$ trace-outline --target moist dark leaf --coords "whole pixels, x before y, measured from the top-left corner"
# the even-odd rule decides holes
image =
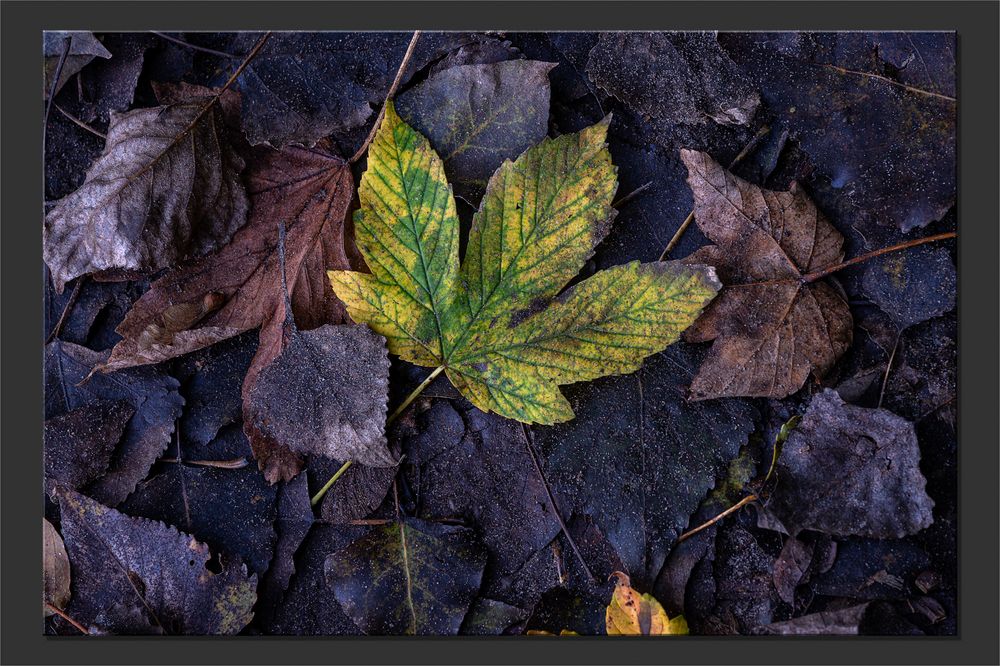
[[[727,396],[784,397],[800,389],[811,372],[821,378],[850,346],[852,335],[852,317],[844,297],[827,282],[802,283],[801,276],[836,264],[843,260],[843,238],[796,183],[789,192],[774,192],[762,189],[729,173],[707,154],[683,149],[680,155],[690,171],[688,180],[695,198],[695,221],[715,245],[703,247],[684,261],[714,265],[726,287],[684,335],[688,342],[714,341],[710,353],[691,385],[692,398],[698,400]]]
[[[367,517],[380,505],[387,494],[397,473],[397,467],[377,467],[353,463],[324,495],[320,505],[320,517],[324,522],[332,524],[341,524]],[[309,492],[315,494],[341,467],[346,461],[325,458],[321,456],[313,456],[308,459]]]
[[[702,353],[689,345],[673,345],[662,353],[649,358],[635,375],[609,378],[572,386],[565,392],[577,416],[568,423],[534,430],[536,441],[546,457],[545,473],[557,496],[562,511],[589,514],[617,552],[629,575],[641,588],[650,588],[677,536],[686,527],[689,517],[752,431],[754,411],[748,403],[728,400],[688,404],[683,394]]]
[[[610,32],[601,35],[600,41],[590,52],[586,65],[587,73],[599,86],[636,111],[671,124],[701,124],[711,120],[724,125],[746,125],[753,116],[760,102],[759,96],[747,79],[719,46],[714,33]]]
[[[71,108],[78,110],[78,119],[104,128],[110,120],[110,111],[123,112],[132,105],[140,74],[143,68],[145,53],[156,42],[153,35],[141,33],[107,33],[102,36],[102,43],[111,53],[110,59],[93,61],[80,75],[83,98]]]
[[[391,467],[397,462],[388,451],[384,430],[387,409],[389,360],[384,340],[365,326],[347,325],[326,325],[317,329],[295,333],[277,359],[261,371],[247,396],[245,407],[246,429],[253,443],[257,431],[269,441],[298,455],[313,455],[340,460],[351,460],[370,466]]]
[[[243,125],[251,144],[268,143],[276,147],[292,144],[313,145],[321,138],[334,134],[342,134],[365,123],[385,98],[412,37],[410,32],[337,33],[280,32],[273,34],[260,53],[241,75],[239,82],[243,95]],[[429,33],[421,37],[402,80],[403,85],[417,71],[436,58],[471,40],[469,35],[461,33]],[[259,36],[253,33],[243,33],[237,36],[231,49],[236,53],[247,52]]]
[[[48,99],[54,77],[60,60],[64,52],[67,53],[55,92],[57,93],[68,80],[96,57],[107,59],[113,56],[91,32],[77,31],[44,31],[43,36],[44,75],[43,98]],[[69,51],[66,52],[66,39],[70,39]]]
[[[919,421],[932,414],[936,413],[954,428],[954,412],[957,387],[957,317],[953,314],[931,320],[904,332],[900,339],[896,359],[888,379],[885,398],[885,407],[911,420]],[[950,437],[950,446],[954,446],[954,437]]]
[[[837,547],[837,555],[832,567],[809,583],[818,595],[841,596],[868,600],[881,599],[902,599],[920,592],[915,583],[916,577],[930,565],[928,553],[911,539],[895,540],[877,539],[850,539],[841,541]]]
[[[884,409],[869,409],[845,404],[835,391],[827,389],[815,396],[798,427],[791,432],[778,461],[777,474],[779,481],[766,508],[793,534],[805,528],[837,535],[853,535],[880,538],[895,538],[914,533],[931,525],[933,502],[924,490],[926,482],[919,469],[920,453],[912,423]]]
[[[208,545],[211,549],[240,557],[250,572],[259,576],[265,572],[272,557],[276,537],[273,525],[276,517],[276,492],[252,466],[235,469],[213,468],[176,463],[167,465],[163,472],[140,484],[119,508],[129,515],[168,523]]]
[[[180,424],[184,444],[191,449],[208,445],[219,433],[220,429],[242,421],[242,406],[241,385],[259,345],[256,332],[248,332],[186,356],[179,362],[177,373],[182,382],[182,389],[186,402],[186,408]]]
[[[465,401],[443,401],[437,401],[416,419],[416,432],[404,439],[402,444],[409,485],[417,499],[417,515],[426,520],[459,519],[476,526],[490,554],[488,573],[490,578],[507,576],[519,570],[536,551],[547,546],[559,531],[559,524],[549,504],[544,487],[527,450],[522,426],[517,422],[480,411]]]
[[[44,257],[59,292],[67,281],[78,276],[104,270],[154,271],[213,251],[227,243],[234,232],[246,223],[249,204],[240,176],[245,163],[236,151],[217,98],[205,95],[162,106],[112,115],[104,152],[90,168],[83,186],[60,201],[45,217]]]
[[[813,559],[813,544],[790,536],[786,541],[774,565],[773,578],[774,586],[780,599],[789,604],[794,604],[795,596],[795,590],[805,576]]]
[[[472,530],[404,518],[402,523],[393,523],[375,528],[345,549],[328,556],[325,565],[326,577],[340,604],[364,633],[383,635],[409,634],[426,635],[453,635],[457,633],[478,591],[487,555]]]
[[[298,476],[294,480],[277,485],[276,519],[273,527],[277,536],[274,548],[274,553],[267,571],[262,578],[258,590],[257,617],[265,625],[272,618],[288,587],[291,579],[296,570],[294,555],[308,534],[313,522],[313,516],[306,476]]]
[[[172,634],[236,634],[251,620],[256,576],[248,576],[244,565],[222,559],[222,572],[215,574],[207,568],[211,554],[207,546],[174,528],[155,521],[129,517],[72,491],[59,491],[63,532],[72,568],[73,598],[67,612],[80,622],[115,634],[152,633],[156,630]]]
[[[108,349],[122,339],[113,330],[149,285],[146,281],[122,282],[101,282],[81,276],[83,283],[72,306],[67,313],[57,338],[100,351]],[[45,332],[48,337],[63,314],[71,300],[73,289],[68,289],[57,295],[50,282],[46,281],[46,319]]]
[[[547,74],[555,64],[526,60],[509,60],[502,62],[453,66],[437,73],[400,95],[395,102],[397,111],[404,120],[427,138],[444,161],[446,175],[458,195],[474,201],[480,198],[490,177],[505,159],[513,159],[546,137],[548,125],[550,91]]]
[[[71,567],[62,537],[49,521],[43,518],[42,536],[43,540],[43,602],[51,604],[60,609],[64,609],[70,600],[71,594]],[[45,617],[53,614],[47,607],[44,611]]]
[[[754,633],[781,635],[857,635],[868,604],[864,604],[833,610],[823,611],[794,618],[789,620],[773,623],[759,627]]]
[[[529,613],[519,608],[490,598],[479,598],[474,603],[463,623],[459,633],[463,635],[500,635],[508,633],[512,628],[526,620]]]
[[[128,402],[135,411],[127,426],[114,454],[108,473],[90,486],[87,491],[90,496],[109,506],[115,506],[123,500],[147,474],[151,466],[169,443],[184,403],[179,393],[177,380],[157,368],[135,368],[109,376],[97,374],[84,381],[94,367],[106,359],[106,355],[69,343],[57,340],[47,345],[45,359],[45,401],[47,418],[59,416],[88,403],[100,400]]]
[[[722,40],[727,50],[760,89],[765,103],[801,144],[819,170],[854,201],[866,224],[894,225],[907,232],[941,218],[954,203],[956,187],[955,33],[835,33],[731,33]]]
[[[772,576],[774,561],[761,547],[752,533],[737,525],[732,525],[719,531],[716,541],[713,571],[716,583],[714,616],[719,620],[718,627],[727,629],[718,633],[747,633],[753,628],[770,622],[775,603]]]
[[[526,624],[526,630],[546,631],[557,635],[564,630],[573,631],[582,635],[605,635],[605,611],[612,594],[614,583],[608,582],[596,591],[574,592],[561,587],[556,587],[543,594]]]
[[[369,528],[354,526],[339,526],[327,525],[316,522],[295,557],[295,572],[290,585],[279,606],[271,612],[267,609],[262,609],[262,627],[265,634],[286,635],[359,635],[364,634],[343,610],[325,573],[325,562],[331,553],[345,548],[352,542],[368,532]],[[379,604],[381,600],[375,599],[372,603]]]
[[[902,329],[943,314],[955,307],[957,273],[949,251],[942,247],[921,246],[902,252],[891,253],[868,262],[862,280],[862,291],[870,298]]]
[[[428,70],[428,77],[450,68],[463,65],[481,65],[519,59],[521,55],[519,50],[513,46],[511,42],[503,39],[481,34],[473,34],[469,43],[461,45],[439,60],[433,63]]]
[[[130,419],[135,412],[135,408],[126,400],[90,402],[44,423],[44,455],[46,488],[50,496],[56,484],[71,489],[79,489],[103,475],[107,470],[114,452]]]

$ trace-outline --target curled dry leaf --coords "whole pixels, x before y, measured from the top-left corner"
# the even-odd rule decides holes
[[[295,332],[279,357],[261,371],[246,397],[245,407],[246,429],[249,433],[259,432],[262,437],[297,455],[314,455],[379,467],[393,466],[396,462],[388,451],[384,430],[387,408],[389,358],[383,339],[365,326],[347,325],[328,325],[309,331]]]
[[[487,556],[473,530],[406,518],[401,522],[378,527],[346,548],[330,555],[325,562],[326,579],[344,610],[365,634],[456,635],[478,591]]]
[[[690,388],[693,400],[738,396],[782,398],[800,389],[811,372],[821,378],[847,349],[852,341],[852,318],[847,302],[833,286],[822,281],[805,283],[802,276],[840,263],[843,259],[843,237],[795,183],[789,192],[771,192],[735,177],[705,153],[683,149],[680,154],[689,171],[688,181],[695,198],[695,219],[701,231],[715,243],[691,254],[685,261],[715,266],[725,286],[717,299],[685,333],[685,341],[714,343]]]
[[[630,578],[622,572],[614,572],[616,584],[612,597],[606,611],[606,630],[608,635],[675,635],[688,633],[688,627],[683,615],[670,619],[659,602],[648,593],[641,594],[630,587]]]
[[[188,634],[237,634],[251,619],[255,595],[256,576],[248,576],[245,566],[226,557],[221,557],[222,571],[214,574],[208,566],[211,555],[207,546],[190,536],[162,523],[127,516],[72,491],[59,491],[63,534],[72,567],[74,596],[67,612],[81,623],[115,634],[181,633]]]
[[[44,230],[44,255],[57,290],[61,292],[66,282],[78,276],[104,270],[153,271],[214,251],[229,241],[234,232],[246,223],[249,204],[240,176],[245,162],[234,148],[234,140],[216,93],[153,108],[139,109],[120,114],[111,113],[105,150],[89,170],[83,186],[58,202],[46,216]]]
[[[926,481],[919,469],[920,453],[913,424],[885,409],[869,409],[845,404],[836,392],[828,389],[814,397],[798,428],[792,431],[779,459],[777,474],[779,482],[766,508],[793,534],[805,528],[840,536],[856,535],[883,539],[896,538],[915,533],[931,525],[933,502],[925,491]]]
[[[365,323],[387,338],[390,352],[418,365],[446,368],[449,380],[478,408],[524,422],[549,424],[570,420],[574,413],[557,386],[638,370],[644,358],[672,344],[714,296],[719,285],[711,268],[673,263],[631,263],[600,272],[555,297],[580,270],[609,230],[617,181],[605,141],[610,117],[577,133],[545,141],[502,165],[492,176],[470,232],[465,261],[459,266],[459,222],[442,161],[425,138],[400,119],[390,103],[368,154],[368,168],[360,184],[361,209],[355,216],[357,244],[371,272],[329,271],[332,286],[356,322]]]
[[[43,578],[44,582],[43,595],[43,603],[47,603],[64,610],[71,597],[71,568],[63,540],[53,525],[47,520],[43,518]],[[45,608],[44,613],[47,617],[53,612]]]

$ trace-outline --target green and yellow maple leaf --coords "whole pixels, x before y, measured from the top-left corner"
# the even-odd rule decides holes
[[[671,262],[629,263],[601,271],[559,294],[578,273],[608,232],[615,212],[611,204],[618,183],[605,141],[609,119],[576,133],[545,140],[512,161],[505,161],[491,178],[471,227],[464,262],[459,263],[459,220],[442,161],[426,138],[402,121],[389,102],[382,123],[370,147],[367,168],[359,187],[360,209],[355,215],[356,242],[371,272],[329,271],[332,286],[355,322],[367,324],[387,339],[389,351],[416,365],[443,368],[453,385],[478,408],[528,423],[550,424],[571,419],[574,413],[557,386],[637,370],[644,358],[675,342],[721,288],[712,268]]]

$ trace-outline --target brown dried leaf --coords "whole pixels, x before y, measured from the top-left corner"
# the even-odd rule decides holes
[[[248,376],[248,382],[281,352],[284,305],[277,252],[277,223],[283,220],[287,226],[287,271],[292,303],[300,327],[307,328],[344,321],[343,309],[327,285],[325,270],[349,267],[343,240],[343,222],[353,194],[353,182],[347,163],[318,145],[314,150],[291,146],[281,151],[261,148],[250,170],[248,188],[253,206],[248,224],[234,235],[232,242],[216,254],[183,266],[158,279],[136,304],[116,330],[125,338],[117,344],[102,371],[107,372],[127,367],[159,362],[199,349],[254,328],[263,326],[260,349]]]
[[[64,609],[69,601],[71,596],[70,585],[71,580],[70,565],[63,540],[53,525],[43,518],[43,575],[44,579],[43,602],[51,604],[57,608]],[[47,616],[53,613],[46,608],[43,614]]]
[[[279,357],[262,370],[245,396],[244,408],[245,428],[248,433],[258,432],[269,441],[298,455],[315,455],[341,460],[352,460],[368,466],[386,467],[396,465],[388,450],[384,430],[387,409],[389,359],[384,339],[363,325],[327,325],[311,331],[295,332]]]
[[[156,107],[111,114],[105,150],[88,171],[83,186],[58,202],[46,217],[44,228],[44,257],[51,270],[55,287],[61,292],[66,282],[78,276],[104,270],[155,271],[220,248],[247,220],[248,200],[240,175],[246,163],[233,148],[234,138],[226,121],[220,98],[210,94]]]
[[[695,199],[695,219],[700,229],[716,244],[698,250],[684,261],[714,265],[726,286],[685,335],[687,342],[715,342],[691,385],[692,400],[733,396],[782,398],[800,389],[810,372],[821,378],[850,345],[852,338],[852,317],[845,299],[830,285],[820,281],[805,284],[803,275],[837,264],[843,260],[843,237],[796,184],[787,192],[770,192],[734,176],[705,153],[685,149],[680,152],[689,172],[688,180]]]

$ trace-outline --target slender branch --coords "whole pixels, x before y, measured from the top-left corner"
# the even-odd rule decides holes
[[[43,152],[46,146],[47,127],[50,114],[60,77],[71,47],[72,40],[72,36],[68,36],[64,39],[65,43],[63,51],[58,62],[50,88],[45,110],[43,130]]]
[[[770,131],[770,127],[766,125],[761,127],[755,135],[744,147],[736,157],[729,163],[728,170],[732,169],[741,162]],[[682,223],[668,243],[659,257],[659,261],[664,261],[669,254],[676,246],[694,219],[695,212],[693,208]]]
[[[394,422],[403,412],[433,381],[445,368],[445,366],[440,366],[429,374],[427,378],[411,392],[386,420],[386,428]],[[348,460],[341,467],[311,499],[311,505],[315,506],[321,501],[323,497],[333,485],[347,470],[352,465],[353,461]]]
[[[239,469],[245,467],[248,463],[246,459],[241,457],[229,460],[183,460],[177,457],[171,458],[160,458],[158,462],[210,467],[224,469]]]
[[[406,68],[412,56],[421,33],[422,32],[418,30],[414,32],[406,52],[397,71],[395,78],[386,96],[383,104],[373,126],[364,142],[354,155],[350,158],[349,163],[354,164],[364,155],[378,130],[384,117],[386,104],[391,100],[397,89],[401,81]]]
[[[203,47],[186,41],[169,35],[169,34],[161,32],[150,31],[155,35],[190,49],[207,53],[225,58],[234,59],[240,58],[238,55],[212,49],[207,47]]]
[[[695,528],[683,534],[678,538],[677,543],[680,543],[712,525],[738,510],[747,504],[758,499],[756,495],[751,494],[745,497],[733,506]]]
[[[929,91],[904,84],[884,76],[872,73],[854,70],[823,62],[822,66],[838,72],[842,74],[847,74],[865,77],[880,81],[906,90],[918,94],[942,99],[953,103],[957,101],[956,98],[936,92]]]
[[[91,634],[87,628],[75,620],[63,611],[54,605],[48,602],[43,602],[44,606],[51,612],[57,615],[74,627],[76,629],[85,635]]]
[[[594,577],[571,535],[561,515],[550,488],[536,456],[526,425],[522,423],[522,431],[526,447],[529,453],[537,473],[545,490],[554,514],[562,531],[591,582],[595,581]]]
[[[850,266],[867,261],[871,259],[894,251],[906,249],[928,243],[957,237],[957,232],[946,232],[904,242],[875,250],[827,268],[802,276],[801,281],[806,284],[814,282]]]
[[[107,139],[107,135],[92,127],[74,116],[57,104],[53,103],[53,105],[62,115],[81,128],[105,140]]]
[[[83,284],[86,280],[88,276],[84,275],[75,284],[69,299],[52,331],[46,339],[44,344],[47,344],[53,340],[59,335],[68,316],[78,298],[80,292]]]
[[[612,207],[617,209],[624,205],[649,188],[653,183],[653,181],[649,181],[641,186],[612,203]]]

